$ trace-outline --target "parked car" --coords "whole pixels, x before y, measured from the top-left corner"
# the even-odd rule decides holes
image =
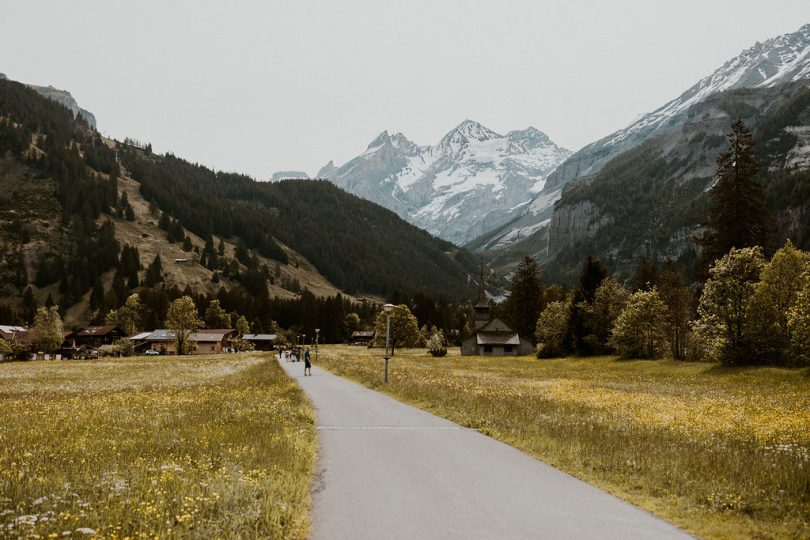
[[[158,355],[160,354],[159,351],[152,349],[147,349],[144,354],[147,355]]]

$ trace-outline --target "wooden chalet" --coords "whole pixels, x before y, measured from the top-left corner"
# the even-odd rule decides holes
[[[193,354],[213,354],[226,352],[226,349],[231,349],[233,346],[233,342],[237,337],[237,332],[233,329],[205,329],[191,335],[190,340],[196,343],[196,347]]]
[[[362,345],[367,346],[375,339],[376,332],[372,330],[362,330],[358,331],[354,331],[351,336],[350,343],[354,345]]]
[[[153,332],[142,332],[135,335],[129,337],[132,344],[135,352],[140,354],[151,348],[151,344],[147,339]]]
[[[11,341],[17,338],[22,334],[28,332],[27,328],[22,326],[8,325],[0,325],[0,339],[7,341]]]
[[[118,326],[110,325],[105,326],[93,326],[87,327],[76,333],[74,337],[75,343],[79,348],[84,347],[97,348],[103,345],[109,345],[119,339],[128,337],[128,334]]]
[[[262,351],[270,351],[275,349],[275,341],[277,338],[277,334],[244,334],[241,339],[254,345],[255,350]]]

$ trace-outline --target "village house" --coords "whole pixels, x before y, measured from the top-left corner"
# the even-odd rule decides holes
[[[146,332],[142,332],[129,337],[131,343],[136,354],[141,354],[147,350],[151,348],[151,343],[146,339],[153,333],[148,331]]]
[[[350,343],[353,345],[362,345],[367,346],[374,340],[375,336],[375,331],[371,330],[361,330],[359,331],[355,331],[351,334]]]
[[[237,335],[236,330],[230,329],[208,329],[199,331],[190,335],[188,340],[195,345],[190,352],[194,354],[204,354],[221,353],[232,347]],[[177,354],[176,332],[172,330],[160,329],[152,332],[146,336],[136,346],[143,350],[151,349],[166,354]]]
[[[97,348],[103,345],[110,345],[119,339],[128,337],[128,334],[118,326],[109,325],[105,326],[93,326],[87,327],[76,333],[74,337],[76,346],[80,348],[84,347],[89,348]]]
[[[196,347],[193,354],[208,354],[225,352],[233,347],[233,342],[237,337],[237,332],[233,329],[208,329],[201,330],[191,336],[190,340],[196,343]]]
[[[4,325],[0,325],[0,339],[7,341],[11,341],[18,337],[22,333],[28,332],[28,329],[22,326]]]
[[[162,354],[176,354],[176,332],[165,329],[158,329],[148,334],[143,340],[148,346],[144,345],[142,350],[151,349],[159,352]]]
[[[242,336],[242,340],[249,342],[254,345],[255,350],[260,351],[270,351],[275,349],[275,341],[277,338],[277,334],[246,334]]]
[[[489,356],[519,356],[532,354],[534,347],[531,342],[521,337],[502,320],[491,317],[491,309],[486,297],[483,279],[481,279],[478,301],[474,307],[474,334],[462,342],[461,349],[461,355],[470,356],[474,355]]]
[[[0,325],[0,340],[11,342],[14,341],[23,341],[27,342],[28,338],[28,329],[22,326],[8,325]],[[3,354],[0,354],[0,361],[5,359]]]

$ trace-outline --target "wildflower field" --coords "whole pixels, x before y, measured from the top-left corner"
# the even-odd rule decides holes
[[[722,368],[716,365],[669,361],[624,361],[609,357],[539,360],[533,357],[460,357],[456,348],[443,358],[434,358],[422,350],[399,351],[390,361],[389,384],[382,384],[383,364],[381,350],[342,346],[320,348],[320,366],[503,441],[648,510],[697,535],[709,538],[810,538],[810,369],[756,368]]]
[[[245,353],[237,355],[150,357],[92,361],[23,362],[0,364],[0,537],[193,538],[303,538],[307,536],[310,501],[309,486],[317,447],[312,409],[299,387],[286,376],[270,354]]]

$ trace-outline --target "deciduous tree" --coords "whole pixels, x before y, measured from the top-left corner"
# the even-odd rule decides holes
[[[565,341],[568,324],[568,320],[570,313],[570,302],[566,300],[562,301],[554,301],[548,304],[542,312],[539,317],[536,325],[535,334],[538,344],[538,357],[548,358],[563,355],[566,351]]]
[[[416,317],[411,312],[407,305],[401,304],[391,309],[390,316],[390,329],[389,344],[392,357],[396,347],[418,347],[423,344]],[[375,345],[385,347],[386,331],[386,322],[388,314],[381,310],[375,321]]]
[[[791,308],[795,305],[799,293],[802,287],[802,275],[810,270],[810,254],[797,249],[789,240],[785,246],[779,249],[763,268],[760,282],[756,284],[749,309],[748,327],[746,331],[750,333],[754,351],[759,361],[783,363],[791,341],[790,336],[789,317]]]
[[[745,331],[748,323],[750,299],[759,280],[764,264],[761,247],[751,247],[738,249],[733,248],[710,269],[710,277],[706,283],[698,307],[699,320],[696,325],[697,334],[703,341],[711,357],[715,357],[728,366],[751,362],[751,346]]]
[[[222,308],[218,299],[215,299],[210,302],[205,312],[205,323],[208,328],[229,328],[231,323],[230,317],[226,311]]]
[[[166,320],[167,327],[176,333],[177,354],[183,354],[188,352],[190,346],[189,341],[190,335],[204,326],[204,322],[199,319],[196,307],[193,300],[190,296],[183,296],[173,301],[169,307]]]
[[[610,340],[611,344],[622,357],[634,358],[655,358],[664,353],[667,348],[666,330],[667,314],[667,308],[654,286],[651,290],[640,290],[630,295],[625,307],[617,319]]]
[[[34,319],[34,324],[32,330],[32,341],[38,350],[48,353],[56,351],[63,341],[63,324],[58,311],[58,306],[55,305],[48,308],[40,307]]]
[[[790,337],[790,351],[789,355],[790,363],[796,365],[810,365],[810,271],[803,273],[801,280],[801,284],[795,301],[788,313],[788,326]]]

